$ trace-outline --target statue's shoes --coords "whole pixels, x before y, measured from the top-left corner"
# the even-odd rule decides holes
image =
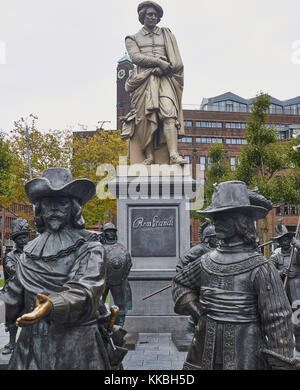
[[[146,158],[143,162],[142,164],[147,165],[152,165],[154,163],[154,159],[152,158]]]
[[[170,158],[170,164],[178,164],[183,165],[188,163],[188,161],[178,154],[174,155],[173,154]]]
[[[2,352],[3,355],[7,355],[12,353],[14,349],[15,345],[11,346],[13,345],[6,345],[4,348],[4,350]]]
[[[12,351],[8,348],[6,349],[5,347],[3,351],[2,350],[2,355],[7,355],[12,353]]]

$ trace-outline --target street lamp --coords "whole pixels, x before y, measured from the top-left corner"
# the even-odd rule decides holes
[[[26,146],[26,150],[28,163],[29,177],[31,181],[32,179],[32,174],[30,158],[30,146],[29,131],[28,120],[30,116],[32,119],[32,128],[33,126],[34,120],[38,119],[38,117],[33,115],[34,114],[30,114],[29,117],[25,118],[25,120],[22,116],[21,121],[24,123],[25,127],[25,134]]]

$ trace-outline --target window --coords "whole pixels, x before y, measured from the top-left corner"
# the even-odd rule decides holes
[[[222,128],[222,122],[218,122],[204,121],[196,121],[196,127],[211,128]]]
[[[290,215],[294,216],[298,216],[298,209],[297,205],[293,204],[285,204],[283,205],[277,205],[276,210],[276,215],[279,216],[285,215],[286,216]]]
[[[200,156],[200,171],[205,171],[206,165],[206,156]]]
[[[248,144],[247,140],[242,138],[226,138],[226,144],[237,144],[242,145],[242,144],[244,145]]]
[[[222,138],[203,137],[196,137],[196,143],[221,143],[223,142]]]
[[[269,107],[269,113],[282,113],[283,111],[283,110],[282,106],[273,104],[272,103]]]
[[[193,125],[192,121],[188,120],[185,120],[184,122],[184,126],[187,127],[192,127]]]
[[[208,168],[210,168],[211,164],[211,158],[209,157],[208,156],[207,161]]]
[[[286,204],[284,206],[284,215],[289,215],[289,206],[290,205]]]
[[[192,137],[184,137],[180,139],[178,139],[178,142],[185,143],[192,143]]]
[[[187,161],[189,165],[190,163],[190,156],[188,155],[184,155],[184,157]]]
[[[230,157],[230,167],[231,171],[234,171],[236,167],[235,168],[236,162],[236,157]]]
[[[298,210],[297,205],[291,205],[290,209],[291,211],[291,215],[297,216],[298,214]]]
[[[246,123],[240,122],[226,122],[226,128],[230,128],[245,129],[246,127]]]

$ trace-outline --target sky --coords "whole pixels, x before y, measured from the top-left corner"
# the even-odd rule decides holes
[[[13,128],[13,122],[32,113],[38,116],[37,126],[42,130],[71,128],[76,131],[82,129],[95,130],[98,122],[111,121],[103,126],[107,129],[116,129],[116,73],[117,61],[126,53],[124,36],[136,33],[141,27],[137,15],[137,6],[141,0],[0,0],[0,128],[7,132]],[[212,97],[230,91],[248,99],[263,91],[283,101],[300,95],[300,30],[299,26],[300,0],[156,0],[164,8],[164,15],[159,25],[169,27],[176,36],[185,68],[185,82],[183,102],[185,108],[200,104],[204,97]]]

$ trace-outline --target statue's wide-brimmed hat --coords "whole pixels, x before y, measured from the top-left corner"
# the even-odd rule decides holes
[[[277,225],[275,229],[276,236],[271,238],[271,240],[277,240],[281,239],[281,238],[286,236],[290,238],[294,237],[295,235],[295,233],[289,232],[285,225]]]
[[[147,7],[152,7],[156,9],[157,13],[159,18],[162,18],[163,14],[163,10],[161,6],[155,2],[151,1],[144,1],[139,4],[137,9],[138,13],[144,8]]]
[[[109,222],[107,223],[103,226],[103,231],[109,230],[113,230],[117,231],[117,229],[115,225],[113,223]]]
[[[270,208],[266,208],[269,201],[266,200],[266,207],[258,206],[250,203],[250,194],[247,188],[245,183],[241,181],[227,181],[216,185],[212,198],[211,204],[204,210],[198,210],[197,212],[202,215],[207,216],[213,216],[217,213],[220,213],[228,211],[240,211],[245,213],[249,215],[253,220],[257,220],[265,217],[269,213]]]
[[[82,206],[90,200],[95,194],[95,186],[93,182],[87,179],[82,179],[72,180],[72,175],[70,170],[66,168],[50,168],[43,171],[42,177],[33,179],[25,184],[25,192],[30,201],[34,204],[40,199],[46,197],[51,197],[64,196],[77,199],[80,205]]]
[[[14,239],[19,236],[24,234],[29,235],[30,232],[29,229],[27,220],[26,220],[22,218],[18,218],[15,220],[13,220],[11,225],[12,227],[11,238]]]

